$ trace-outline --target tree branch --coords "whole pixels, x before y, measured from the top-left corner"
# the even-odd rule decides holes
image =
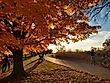
[[[98,15],[105,7],[109,6],[110,2],[110,1],[106,3],[106,1],[103,1],[102,3],[95,6],[95,7],[93,6],[92,8],[89,9],[89,10],[88,9],[86,14],[87,16],[89,14],[89,16],[91,19],[90,19],[90,22],[95,16]],[[101,5],[103,5],[101,6]],[[95,12],[96,12],[96,13]],[[94,13],[95,13],[95,14]]]

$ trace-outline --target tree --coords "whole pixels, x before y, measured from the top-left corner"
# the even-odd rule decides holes
[[[45,51],[45,54],[52,54],[53,50],[52,49],[47,49],[49,50]]]
[[[103,43],[103,45],[106,49],[106,47],[110,47],[110,39],[106,39]]]
[[[55,49],[57,49],[57,53],[64,53],[65,51],[65,46],[64,45],[60,45]]]
[[[68,42],[68,40],[72,40],[74,42],[88,38],[90,34],[94,33],[98,32],[96,31],[101,27],[97,26],[89,26],[87,22],[88,20],[88,18],[84,13],[85,10],[90,7],[89,4],[99,3],[99,0],[54,0],[9,0],[1,0],[0,3],[0,47],[4,50],[10,50],[10,53],[11,51],[13,55],[13,59],[14,63],[13,66],[13,70],[10,76],[16,78],[18,78],[25,75],[25,70],[24,72],[22,57],[23,57],[23,53],[24,51],[28,51],[33,49],[35,51],[40,51],[43,49],[47,49],[48,45],[51,44],[58,44],[61,42],[59,41],[64,41]]]
[[[110,39],[106,39],[103,43],[103,47],[104,47],[103,51],[105,52],[105,55],[110,56]]]

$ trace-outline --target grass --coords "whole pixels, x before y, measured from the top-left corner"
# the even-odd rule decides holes
[[[31,67],[32,67],[35,62],[38,58],[38,56],[33,56],[35,57],[32,57],[24,61],[23,62],[24,69],[26,70]],[[6,71],[3,76],[2,74],[1,67],[0,70],[0,79],[1,79],[7,76],[11,73],[13,66],[12,64],[9,71],[7,68]]]
[[[36,68],[31,71],[29,76],[23,80],[21,80],[21,83],[83,83],[81,82],[86,83],[86,82],[91,83],[89,82],[93,83],[109,83],[110,81],[110,80],[105,79],[98,77],[94,75],[92,75],[88,73],[81,71],[72,69],[64,66],[58,65],[54,63],[52,63],[48,61],[43,61],[43,62],[36,67]]]
[[[26,78],[18,81],[18,82],[16,80],[16,83],[82,83],[82,82],[84,83],[88,82],[86,83],[110,83],[110,80],[105,79],[98,77],[94,75],[92,75],[88,73],[81,71],[72,69],[64,66],[58,65],[54,63],[52,63],[48,61],[44,60],[44,61],[38,64],[38,60],[35,59],[38,59],[38,56],[34,56],[36,57],[33,57],[25,61],[24,62],[24,66],[25,72],[26,70],[29,74]],[[11,81],[10,83],[12,83]]]
[[[31,58],[24,61],[23,60],[23,65],[25,70],[29,68],[31,67],[29,66],[32,66],[39,57],[37,56],[33,56],[35,57],[31,57]]]

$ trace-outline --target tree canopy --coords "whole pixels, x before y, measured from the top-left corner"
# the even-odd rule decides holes
[[[39,51],[46,50],[49,44],[58,44],[62,41],[64,41],[68,42],[68,40],[72,40],[74,42],[88,38],[92,33],[96,33],[100,27],[101,26],[89,26],[88,23],[88,17],[84,14],[86,10],[90,8],[96,4],[101,2],[101,0],[0,0],[0,50],[5,51],[5,50],[9,50],[12,52],[13,56],[13,70],[9,77],[13,79],[19,78],[22,76],[26,76],[26,72],[24,70],[23,65],[23,61],[22,59],[23,55],[23,51],[27,51],[32,50]]]
[[[90,34],[95,33],[96,33],[98,28],[101,28],[98,26],[89,26],[87,22],[89,17],[85,16],[84,11],[92,6],[96,3],[98,3],[101,1],[99,0],[12,0],[0,0],[0,47],[3,49],[20,49],[29,50],[33,48],[37,50],[38,51],[39,50],[46,49],[50,43],[54,44],[58,44],[61,41],[66,41],[71,40],[75,42],[86,38],[89,37]]]

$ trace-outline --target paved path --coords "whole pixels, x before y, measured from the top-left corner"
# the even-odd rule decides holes
[[[71,59],[71,60],[66,59],[68,60],[65,59],[61,60],[62,59],[57,59],[49,57],[46,57],[45,59],[51,62],[62,65],[73,68],[74,69],[80,70],[93,74],[91,75],[95,75],[103,78],[110,79],[110,69],[104,68],[97,65],[95,65],[88,63],[82,62],[84,61],[73,59],[75,60]]]

